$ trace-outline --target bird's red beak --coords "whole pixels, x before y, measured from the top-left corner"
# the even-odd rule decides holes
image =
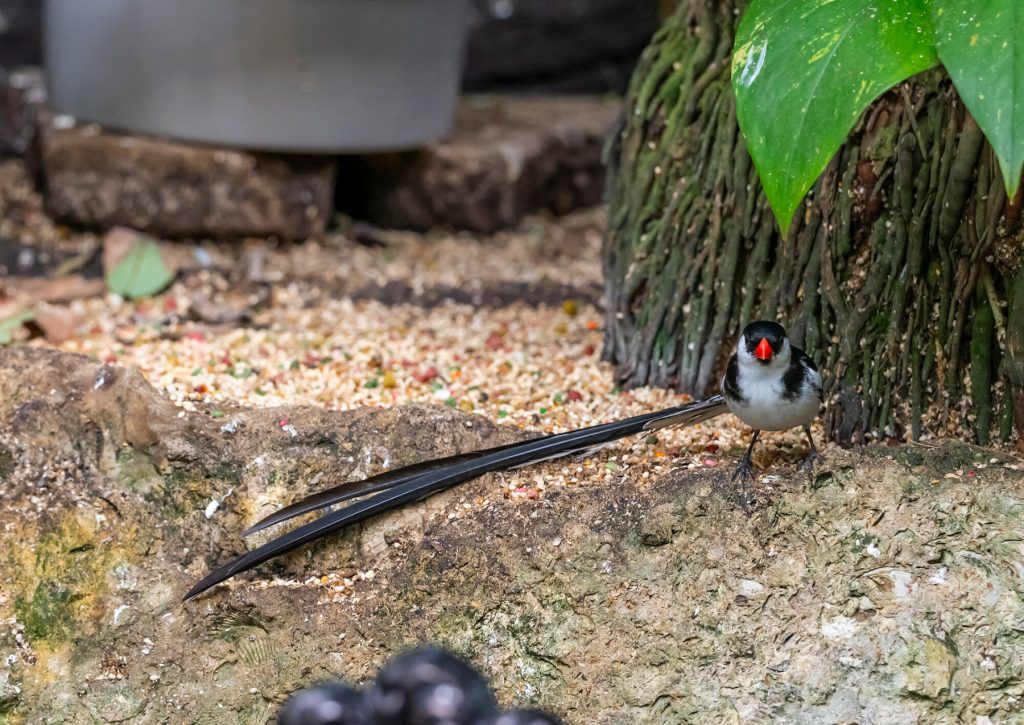
[[[773,352],[771,347],[766,338],[762,338],[759,343],[754,352],[756,358],[762,361],[770,361],[773,356]]]

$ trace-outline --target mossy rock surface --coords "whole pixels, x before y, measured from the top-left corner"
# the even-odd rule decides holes
[[[1019,465],[992,451],[954,444],[831,451],[812,479],[781,469],[772,495],[750,513],[735,505],[725,468],[674,471],[651,483],[629,479],[550,491],[541,500],[518,503],[501,498],[492,476],[294,553],[185,606],[179,598],[202,573],[246,547],[238,533],[267,511],[314,488],[393,465],[510,441],[521,433],[445,407],[369,409],[338,413],[305,408],[227,411],[223,418],[179,411],[135,373],[77,356],[32,349],[0,350],[0,447],[11,455],[0,480],[0,619],[0,722],[267,722],[292,690],[332,676],[365,682],[388,657],[409,646],[431,641],[448,647],[483,669],[503,702],[535,705],[560,713],[571,723],[672,722],[1009,722],[1020,717],[1024,695],[1024,476]],[[355,582],[337,592],[319,577],[343,573]]]

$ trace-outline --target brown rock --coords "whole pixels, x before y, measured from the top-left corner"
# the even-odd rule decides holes
[[[34,322],[41,330],[48,343],[59,344],[76,336],[79,332],[79,328],[84,322],[84,317],[63,306],[42,305],[35,311]]]
[[[203,147],[146,137],[120,134],[91,125],[65,127],[58,119],[41,124],[41,159],[47,210],[55,218],[74,224],[102,227],[124,225],[164,237],[229,237],[277,235],[296,240],[321,233],[331,213],[335,164],[333,158],[259,153]]]
[[[605,177],[601,157],[604,143],[620,112],[620,101],[611,98],[564,97],[467,98],[461,102],[452,136],[416,152],[357,157],[344,161],[339,179],[356,179],[352,189],[343,189],[341,202],[356,216],[364,216],[380,226],[423,230],[443,225],[479,232],[489,232],[516,224],[525,214],[546,209],[560,214],[601,201]],[[366,199],[355,198],[365,192]]]

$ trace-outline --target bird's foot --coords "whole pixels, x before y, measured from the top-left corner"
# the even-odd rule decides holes
[[[730,479],[734,482],[739,481],[740,485],[739,489],[734,492],[739,504],[743,511],[750,515],[751,511],[751,501],[748,495],[748,484],[756,481],[756,474],[749,458],[743,458]]]
[[[750,458],[743,458],[732,475],[732,482],[738,481],[742,484],[753,483],[756,479],[756,475]]]
[[[822,458],[821,454],[816,451],[813,451],[797,463],[797,470],[811,472],[813,469],[814,462]]]

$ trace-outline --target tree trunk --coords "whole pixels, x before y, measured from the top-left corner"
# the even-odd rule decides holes
[[[793,341],[816,358],[826,377],[827,432],[842,443],[941,434],[1006,441],[1024,431],[1024,271],[1018,198],[1008,203],[993,152],[942,71],[927,72],[887,93],[866,112],[813,189],[787,236],[780,235],[738,129],[729,78],[734,27],[742,1],[684,0],[653,37],[632,79],[623,125],[609,149],[610,227],[603,252],[608,302],[604,356],[615,363],[620,384],[672,386],[701,396],[714,390],[733,341],[746,321],[764,317],[783,321]]]

